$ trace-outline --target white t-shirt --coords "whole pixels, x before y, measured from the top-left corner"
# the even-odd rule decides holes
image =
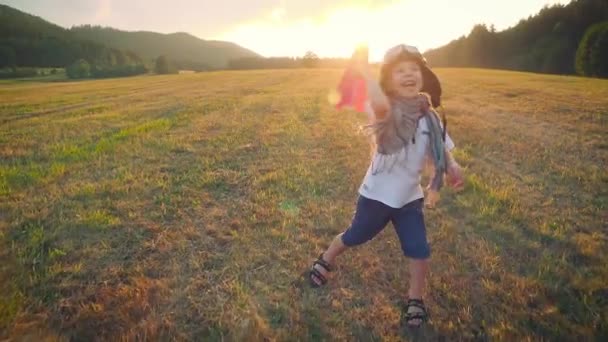
[[[430,156],[429,136],[427,123],[424,119],[419,121],[418,127],[415,134],[415,143],[411,143],[402,148],[399,152],[393,155],[380,155],[375,152],[362,184],[359,189],[360,195],[370,199],[376,200],[394,208],[400,208],[413,201],[425,197],[420,182],[426,158]],[[451,151],[455,146],[450,137],[446,133],[446,148]],[[374,112],[368,103],[367,108],[369,119],[373,118]]]

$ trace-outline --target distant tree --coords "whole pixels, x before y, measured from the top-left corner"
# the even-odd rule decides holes
[[[591,50],[590,57],[590,61],[591,67],[593,71],[593,75],[598,77],[607,78],[608,76],[608,24],[603,26],[604,27]]]
[[[302,59],[302,64],[306,67],[310,68],[315,67],[317,67],[319,63],[319,58],[315,53],[311,51],[307,51]]]
[[[5,69],[0,68],[0,79],[11,78],[16,78],[33,77],[38,76],[38,70],[35,68],[31,68],[27,67],[23,68],[19,67],[20,68],[3,68]]]
[[[157,57],[155,64],[155,72],[158,74],[166,74],[173,73],[173,71],[168,58],[164,55]]]
[[[605,21],[592,26],[587,30],[580,43],[576,55],[576,60],[575,64],[577,73],[585,76],[608,77],[608,21]]]
[[[148,71],[143,64],[136,64],[116,65],[92,64],[90,73],[93,78],[104,78],[121,77],[132,76],[146,73]]]
[[[473,66],[482,67],[487,67],[493,64],[495,50],[492,45],[494,41],[493,36],[494,34],[489,31],[486,25],[482,24],[479,24],[474,26],[466,41],[465,46],[466,55],[465,59]]]
[[[90,65],[85,59],[80,59],[75,62],[66,68],[66,73],[69,78],[75,79],[86,78],[90,76],[91,69]]]
[[[126,58],[135,64],[143,64],[143,62],[142,58],[133,52],[129,50],[128,49],[125,53]]]
[[[229,61],[228,66],[229,69],[239,70],[252,69],[288,69],[308,67],[304,64],[305,58],[281,57],[271,57],[267,58],[259,57],[246,57],[244,58],[233,59]],[[313,67],[336,68],[345,68],[348,64],[350,60],[349,58],[315,58],[310,56],[315,63]]]
[[[16,66],[16,55],[14,49],[10,47],[6,46],[0,46],[0,68],[8,67],[13,68]]]

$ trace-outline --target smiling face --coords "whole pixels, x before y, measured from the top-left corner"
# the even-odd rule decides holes
[[[395,64],[391,71],[390,78],[390,89],[392,93],[399,96],[409,98],[417,96],[422,89],[423,85],[423,81],[422,72],[419,64],[414,61],[407,61],[402,61]]]

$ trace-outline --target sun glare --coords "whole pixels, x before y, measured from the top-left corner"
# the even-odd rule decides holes
[[[434,25],[434,21],[443,22],[447,19],[435,14],[432,21],[426,16],[417,14],[431,12],[433,7],[423,2],[403,2],[380,8],[353,7],[337,9],[313,19],[302,19],[290,21],[286,12],[280,8],[275,9],[262,19],[243,24],[217,38],[236,42],[265,56],[302,56],[306,51],[310,50],[324,57],[345,57],[350,55],[357,45],[366,44],[370,47],[370,60],[375,61],[380,60],[384,51],[393,45],[405,42],[423,49],[427,49],[435,44],[447,42],[453,35],[452,30],[446,30],[445,25]],[[447,11],[445,15],[458,18],[458,10]]]
[[[445,44],[470,30],[475,23],[495,23],[502,28],[515,23],[510,18],[518,18],[522,16],[516,8],[522,4],[517,1],[491,4],[485,1],[473,0],[462,0],[458,2],[443,0],[428,1],[399,1],[390,3],[384,6],[366,6],[358,5],[335,9],[312,18],[293,19],[293,14],[280,7],[274,9],[261,18],[239,25],[232,30],[220,35],[217,39],[232,41],[266,56],[303,56],[306,51],[312,51],[323,57],[348,57],[360,43],[368,43],[370,48],[370,60],[380,61],[384,51],[396,44],[403,43],[416,46],[422,51]],[[539,9],[544,4],[563,1],[531,0],[538,3]],[[473,7],[478,8],[479,12],[473,13],[467,9]]]
[[[286,20],[286,12],[281,9],[275,9],[264,19],[244,24],[218,38],[237,42],[265,56],[302,56],[305,52],[310,50],[324,57],[342,57],[350,55],[356,46],[369,43],[376,34],[376,24],[370,21],[377,16],[370,16],[370,12],[363,8],[347,8],[337,10],[317,18],[311,19],[301,19],[293,21]]]

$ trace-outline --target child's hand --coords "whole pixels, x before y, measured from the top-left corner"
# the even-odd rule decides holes
[[[431,106],[431,101],[429,96],[425,93],[419,93],[418,97],[418,101],[420,105],[420,117],[421,117],[430,110]]]
[[[364,46],[356,49],[351,58],[351,62],[354,69],[361,74],[364,78],[369,78],[371,74],[369,65],[368,60],[368,48]]]
[[[424,200],[425,207],[431,209],[435,208],[435,207],[438,202],[440,198],[440,193],[435,190],[429,188],[428,190],[427,188],[427,193]]]
[[[447,173],[447,178],[446,180],[448,185],[452,187],[454,190],[459,191],[464,188],[464,179],[460,165],[454,161],[452,161],[448,164]]]

